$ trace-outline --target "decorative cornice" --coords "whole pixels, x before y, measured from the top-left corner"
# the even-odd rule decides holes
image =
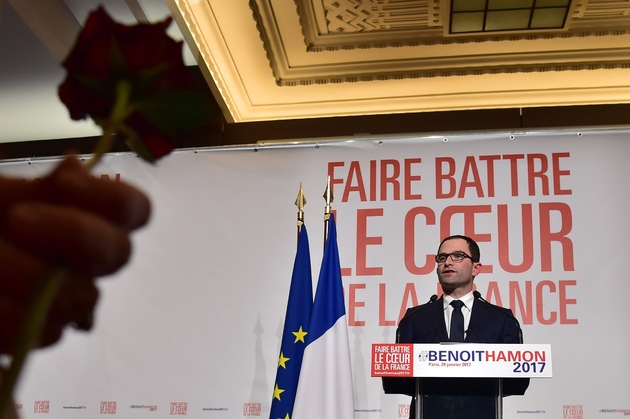
[[[271,46],[272,40],[269,34],[270,30],[269,26],[266,26],[263,22],[268,21],[267,25],[275,25],[273,21],[269,22],[265,15],[265,13],[269,11],[264,8],[259,7],[257,0],[249,0],[249,6],[259,34],[260,38],[263,43],[265,52],[270,64],[270,68],[274,77],[277,81],[279,78],[278,74],[280,69],[278,66],[280,65],[279,61]]]
[[[614,0],[590,3],[586,0],[574,0],[572,19],[568,30],[535,30],[507,33],[496,33],[481,35],[444,36],[444,30],[440,19],[429,21],[418,21],[413,29],[398,28],[393,29],[358,30],[351,33],[326,31],[325,33],[319,30],[327,16],[318,16],[314,9],[325,10],[325,0],[295,0],[307,51],[312,52],[334,51],[371,48],[407,47],[472,43],[529,40],[595,36],[603,32],[609,35],[628,34],[630,30],[618,30],[624,27],[630,28],[630,3],[624,0]],[[407,0],[410,2],[422,4],[431,15],[441,16],[441,0]],[[348,7],[360,8],[361,1],[356,0],[351,2],[346,1]],[[269,0],[256,0],[261,4],[269,3]],[[374,4],[372,0],[364,0],[365,3]],[[316,8],[314,4],[322,5]]]
[[[559,71],[626,68],[630,62],[630,47],[589,50],[570,48],[539,52],[492,52],[493,48],[489,45],[486,54],[449,56],[419,57],[401,59],[385,57],[380,61],[369,60],[307,66],[290,66],[289,50],[285,46],[273,8],[269,0],[250,0],[250,6],[276,82],[280,86],[307,86],[317,84],[344,83],[473,75]],[[536,41],[559,39],[579,39],[587,37],[613,37],[630,35],[630,30],[618,30],[584,31],[536,34],[526,33],[518,36],[514,34],[470,37],[434,38],[432,45],[450,45],[515,42]],[[296,14],[299,18],[303,35],[316,32],[312,27],[305,28],[304,21],[312,25],[312,13],[307,12],[309,2],[318,0],[295,0]],[[422,45],[421,41],[405,44],[399,34],[398,43],[393,41],[378,46],[384,49],[403,46]],[[351,35],[333,35],[339,37],[346,36],[358,40],[370,35],[355,34]],[[344,44],[343,49],[351,49],[359,45]],[[339,52],[342,47],[334,47],[326,50]],[[387,31],[375,31],[384,36]],[[436,29],[428,29],[435,33]]]
[[[468,76],[472,75],[477,76],[489,74],[502,74],[545,72],[573,71],[607,69],[607,70],[618,69],[626,69],[630,68],[630,59],[624,62],[594,63],[589,63],[565,65],[552,64],[548,65],[514,66],[510,67],[504,66],[494,66],[462,68],[450,70],[438,70],[428,69],[413,71],[366,75],[344,75],[314,78],[299,78],[294,80],[282,79],[277,80],[279,86],[307,86],[317,84],[332,84],[365,82],[422,78],[455,77]]]
[[[218,87],[213,88],[218,100],[222,100],[236,122],[311,118],[331,116],[441,111],[448,110],[543,107],[630,102],[630,40],[629,25],[602,27],[579,26],[586,31],[576,34],[565,34],[525,40],[515,36],[500,40],[430,45],[398,48],[391,47],[327,51],[320,53],[308,52],[304,40],[304,29],[296,0],[247,0],[251,2],[215,0],[165,0],[178,6],[171,9],[188,41],[199,50],[199,64],[209,84],[216,83]]]
[[[241,119],[238,114],[239,110],[235,103],[221,71],[212,51],[208,47],[210,43],[205,39],[206,35],[200,26],[190,2],[186,0],[166,0],[174,16],[180,26],[184,24],[189,31],[181,31],[186,40],[187,44],[194,54],[200,56],[201,61],[197,58],[198,64],[203,75],[216,98],[222,98],[218,103],[221,108],[226,119],[230,122]],[[173,13],[175,9],[180,13]]]

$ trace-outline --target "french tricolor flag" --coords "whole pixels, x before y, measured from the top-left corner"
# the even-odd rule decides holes
[[[354,396],[347,323],[334,217],[332,214],[328,223],[328,237],[326,243],[314,301],[297,390],[292,419],[354,419]]]

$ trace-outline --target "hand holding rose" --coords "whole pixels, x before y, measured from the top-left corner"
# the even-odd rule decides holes
[[[66,266],[68,274],[54,301],[45,323],[39,346],[51,345],[60,338],[64,325],[73,324],[79,328],[90,329],[92,315],[98,296],[94,281],[96,277],[113,273],[126,263],[131,253],[130,232],[147,223],[150,212],[150,200],[141,192],[128,184],[93,178],[76,158],[68,157],[48,176],[40,180],[30,181],[0,178],[0,353],[6,353],[12,349],[20,330],[27,305],[39,281],[57,265]]]
[[[96,277],[113,273],[127,262],[131,249],[129,233],[147,223],[150,211],[149,201],[143,193],[126,184],[95,179],[88,172],[110,148],[116,138],[122,139],[144,160],[153,162],[171,152],[178,136],[206,125],[215,106],[194,89],[194,81],[188,72],[181,56],[182,42],[176,42],[165,34],[172,18],[153,24],[123,25],[112,20],[102,6],[91,13],[72,50],[63,65],[67,71],[66,78],[59,88],[59,95],[74,120],[90,118],[103,129],[103,134],[86,168],[74,158],[68,158],[50,175],[40,181],[22,181],[0,177],[0,354],[14,351],[11,365],[0,392],[0,419],[8,406],[11,393],[27,354],[32,346],[47,346],[59,340],[65,325],[72,324],[81,329],[90,329],[98,293],[93,281]],[[23,319],[29,319],[23,328]]]

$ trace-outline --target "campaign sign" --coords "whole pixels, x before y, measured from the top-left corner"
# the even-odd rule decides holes
[[[372,344],[372,376],[377,377],[498,377],[504,378],[529,377],[552,377],[552,361],[550,344],[489,344],[445,343],[443,344]]]
[[[413,377],[413,344],[372,344],[372,371],[371,375],[374,377]]]

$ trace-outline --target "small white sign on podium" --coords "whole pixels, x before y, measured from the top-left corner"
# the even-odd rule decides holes
[[[440,344],[372,344],[372,377],[474,377],[515,378],[552,377],[552,368],[551,347],[547,344],[490,344],[468,343],[444,343]]]

